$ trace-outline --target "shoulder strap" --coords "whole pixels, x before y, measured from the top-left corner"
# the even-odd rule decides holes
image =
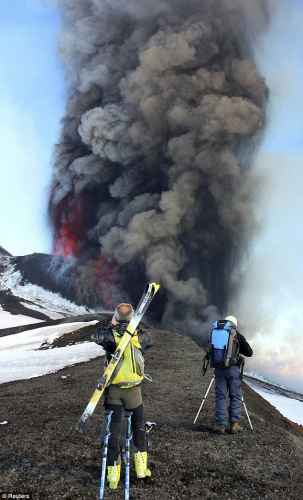
[[[208,368],[209,364],[209,356],[206,354],[204,357],[203,361],[203,365],[202,376],[204,376]]]

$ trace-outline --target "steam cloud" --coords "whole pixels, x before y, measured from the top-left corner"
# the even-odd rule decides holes
[[[192,333],[198,324],[207,323],[225,310],[230,292],[230,277],[254,228],[252,208],[256,187],[251,171],[253,153],[264,124],[264,112],[268,91],[252,60],[252,43],[268,22],[269,6],[267,0],[61,0],[63,16],[59,53],[67,72],[69,92],[60,140],[54,149],[52,189],[50,199],[50,213],[54,228],[54,253],[76,256],[81,275],[78,285],[79,300],[91,306],[115,307],[117,302],[138,299],[146,280],[158,281],[162,286],[155,313],[165,326]]]

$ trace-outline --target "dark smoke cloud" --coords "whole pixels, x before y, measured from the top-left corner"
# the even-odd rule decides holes
[[[95,306],[114,307],[116,301],[137,299],[146,280],[156,280],[162,285],[156,313],[166,326],[192,332],[225,311],[229,295],[230,277],[254,228],[252,209],[256,186],[250,172],[253,151],[264,125],[264,112],[268,91],[252,60],[251,45],[268,23],[269,4],[267,0],[68,0],[60,0],[63,18],[59,51],[69,81],[69,95],[59,143],[54,148],[53,183],[50,201],[50,212],[54,227],[54,252],[77,256],[82,274],[78,287],[79,298]]]

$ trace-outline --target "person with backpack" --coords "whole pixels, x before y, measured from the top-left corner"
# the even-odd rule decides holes
[[[105,413],[112,411],[110,426],[110,435],[108,443],[107,466],[107,478],[110,489],[116,489],[120,480],[121,464],[120,439],[122,410],[132,411],[131,422],[135,452],[135,465],[137,478],[151,477],[151,473],[147,466],[147,444],[144,424],[143,403],[140,385],[144,377],[144,359],[143,354],[144,350],[151,347],[153,343],[146,331],[142,329],[139,325],[124,352],[113,374],[111,382],[105,391],[105,398],[104,405]],[[111,321],[101,329],[92,334],[91,339],[104,348],[106,354],[105,367],[109,363],[134,313],[133,307],[126,303],[121,303],[116,309]]]
[[[224,434],[227,428],[227,421],[226,414],[228,393],[230,398],[229,411],[229,421],[230,425],[229,429],[232,434],[244,430],[239,424],[240,420],[240,412],[242,400],[242,388],[241,386],[244,361],[244,356],[249,357],[253,356],[253,350],[243,335],[237,331],[237,319],[233,316],[226,316],[224,320],[219,320],[213,323],[213,327],[211,331],[208,348],[205,359],[210,366],[215,368],[214,372],[215,380],[215,417],[216,427],[215,429],[218,434]],[[208,367],[204,365],[204,373]]]

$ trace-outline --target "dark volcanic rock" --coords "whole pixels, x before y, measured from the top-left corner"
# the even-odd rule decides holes
[[[34,253],[29,255],[10,258],[10,262],[14,265],[15,269],[20,271],[24,279],[31,283],[42,287],[47,290],[51,291],[55,293],[59,293],[65,298],[73,302],[77,303],[76,282],[78,275],[77,268],[74,259],[68,259],[57,255],[53,255],[38,253]]]
[[[14,315],[23,315],[38,319],[42,321],[50,318],[46,315],[39,311],[36,311],[30,307],[31,305],[30,301],[26,301],[25,299],[12,295],[10,291],[0,290],[0,304],[3,310],[8,312]],[[26,304],[28,304],[28,308],[27,309]]]
[[[204,353],[190,338],[164,331],[150,330],[155,346],[146,353],[146,371],[153,376],[153,383],[144,382],[143,387],[146,419],[157,421],[157,426],[151,435],[152,446],[149,452],[149,462],[153,477],[143,481],[135,478],[133,461],[131,465],[131,498],[164,500],[168,499],[295,500],[302,498],[303,484],[302,474],[303,440],[302,427],[294,426],[273,407],[244,383],[244,398],[254,429],[250,429],[243,410],[242,422],[245,430],[242,434],[217,436],[213,431],[214,389],[210,391],[196,425],[193,421],[212,376],[211,370],[202,378],[201,367]],[[101,456],[98,449],[103,409],[100,402],[83,436],[75,432],[75,426],[94,390],[96,381],[103,371],[103,357],[76,365],[47,376],[1,385],[1,422],[9,422],[0,426],[1,438],[1,492],[31,494],[33,499],[97,499],[99,494]],[[106,490],[106,498],[119,499],[124,497],[124,471],[117,491]],[[74,335],[74,343],[85,334],[83,329]]]

